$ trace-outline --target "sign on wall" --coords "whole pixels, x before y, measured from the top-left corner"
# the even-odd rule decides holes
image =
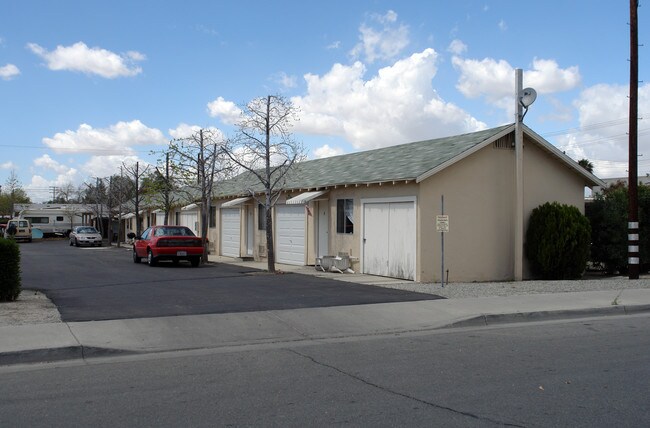
[[[447,215],[437,215],[436,218],[436,231],[438,232],[442,232],[444,233],[449,232],[449,216]]]

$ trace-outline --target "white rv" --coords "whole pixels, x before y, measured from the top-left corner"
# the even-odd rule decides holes
[[[18,218],[22,218],[30,220],[33,228],[40,229],[44,235],[67,235],[74,227],[86,224],[92,212],[88,206],[84,204],[14,204],[14,210]]]

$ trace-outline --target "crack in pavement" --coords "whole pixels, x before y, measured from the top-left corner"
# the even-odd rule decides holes
[[[481,421],[490,422],[498,425],[512,427],[525,428],[525,425],[520,425],[497,420],[452,408],[421,399],[417,397],[396,391],[381,385],[372,382],[359,376],[353,374],[326,363],[316,360],[314,357],[304,354],[292,349],[287,350],[316,364],[333,370],[343,375],[364,383],[364,384],[390,394],[418,402],[427,406],[447,411]]]

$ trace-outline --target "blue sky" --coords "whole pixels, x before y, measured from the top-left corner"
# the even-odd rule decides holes
[[[280,93],[301,108],[301,120],[295,127],[295,137],[307,147],[309,159],[462,133],[514,122],[514,68],[524,69],[524,85],[536,88],[539,97],[525,118],[525,123],[575,159],[590,158],[600,177],[626,176],[629,61],[629,2],[614,1],[441,1],[330,0],[326,1],[60,1],[0,0],[0,185],[14,171],[34,202],[48,200],[51,186],[76,185],[118,172],[121,162],[157,162],[149,152],[162,149],[171,138],[184,136],[197,127],[217,127],[228,137],[240,106],[255,97]],[[650,145],[644,113],[650,111],[650,86],[641,82],[639,96],[639,173],[650,173]],[[639,43],[648,43],[644,7],[639,8]],[[645,48],[640,49],[639,77],[644,80],[648,62]]]

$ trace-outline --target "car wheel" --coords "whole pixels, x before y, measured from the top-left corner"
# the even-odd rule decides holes
[[[133,258],[133,262],[136,263],[140,263],[141,259],[141,258],[137,256],[137,254],[135,250],[135,248],[134,246],[132,250]]]
[[[198,267],[200,263],[200,257],[194,257],[190,259],[190,262],[193,267]]]
[[[148,250],[147,258],[147,262],[149,266],[154,267],[152,266],[156,266],[157,262],[156,258],[153,255],[151,250]]]
[[[79,241],[75,238],[74,242],[76,247],[80,247],[80,245]]]

